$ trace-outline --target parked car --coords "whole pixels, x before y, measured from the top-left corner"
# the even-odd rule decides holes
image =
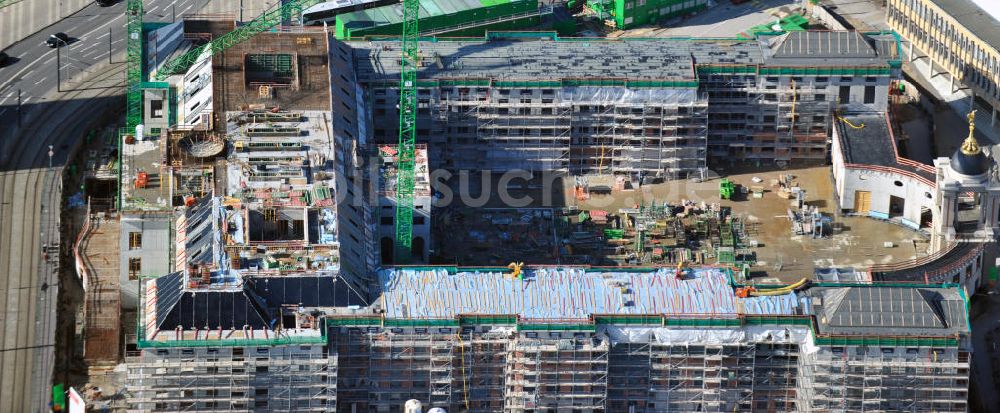
[[[95,3],[100,7],[106,7],[115,4],[116,0],[96,0]]]
[[[54,48],[63,46],[68,44],[70,39],[65,33],[60,32],[51,35],[46,41],[46,43],[50,48]]]
[[[4,66],[7,62],[9,58],[9,56],[4,52],[0,51],[0,67]]]

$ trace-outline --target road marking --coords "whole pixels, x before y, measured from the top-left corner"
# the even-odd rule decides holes
[[[88,22],[93,20],[101,16],[97,14],[94,15],[87,19]]]
[[[89,52],[83,54],[82,56],[84,57],[88,57],[93,54],[99,52],[99,50],[96,50],[96,49]]]
[[[12,83],[24,72],[29,69],[33,71],[36,63],[48,56],[51,61],[50,53],[44,53],[32,62],[26,64],[26,66],[12,76],[8,78],[8,80],[0,85],[0,89],[3,89],[7,86]],[[96,31],[105,28],[119,18],[115,18],[104,23],[92,30],[80,36],[80,38],[85,38]]]
[[[46,77],[42,77],[39,81],[35,82],[35,85],[38,85],[45,81],[47,79]]]

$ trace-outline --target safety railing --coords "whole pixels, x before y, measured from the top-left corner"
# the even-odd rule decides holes
[[[940,250],[926,256],[900,262],[888,264],[876,264],[869,267],[868,271],[872,273],[885,272],[893,272],[920,267],[937,260],[945,256],[959,245],[956,243],[950,243]]]

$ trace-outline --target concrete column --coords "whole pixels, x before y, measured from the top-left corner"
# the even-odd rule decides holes
[[[911,62],[917,59],[914,55],[914,46],[913,41],[909,42],[908,51],[908,56]]]
[[[949,91],[951,93],[955,93],[955,87],[954,89],[955,81],[955,76],[949,74],[949,80],[950,84]]]
[[[933,77],[934,73],[934,64],[932,59],[928,58],[928,62],[929,66],[927,75],[929,80]]]
[[[993,107],[991,111],[991,127],[995,127],[996,125],[997,115],[997,111],[996,107]]]

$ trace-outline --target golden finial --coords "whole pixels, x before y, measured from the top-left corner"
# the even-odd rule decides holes
[[[974,137],[974,131],[975,127],[974,123],[976,110],[972,110],[967,116],[969,123],[969,134],[961,146],[962,153],[966,155],[976,155],[981,153],[981,149],[978,144],[978,143]]]

